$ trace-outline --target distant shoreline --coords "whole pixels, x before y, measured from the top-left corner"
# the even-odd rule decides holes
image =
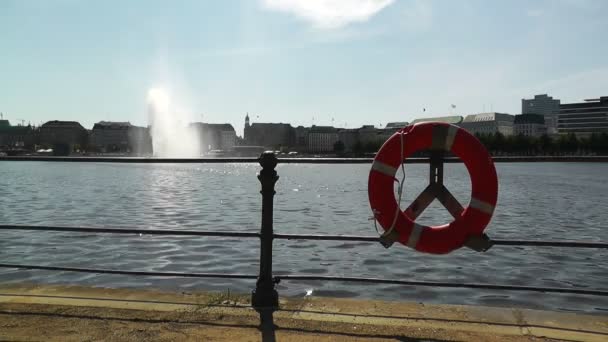
[[[257,157],[228,157],[206,158],[164,158],[142,157],[110,157],[88,156],[1,156],[0,161],[38,161],[61,162],[96,162],[119,163],[257,163]],[[496,156],[492,158],[496,163],[547,162],[583,162],[604,163],[608,162],[608,156]],[[278,158],[279,163],[295,164],[299,163],[312,164],[367,164],[373,162],[373,158],[318,157],[309,157],[305,158],[297,157],[289,157],[287,158]],[[410,164],[423,163],[428,163],[428,158],[410,158],[405,161]],[[457,158],[449,157],[444,159],[446,163],[457,163],[462,162]]]

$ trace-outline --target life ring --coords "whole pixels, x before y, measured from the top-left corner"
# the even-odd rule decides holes
[[[436,254],[445,254],[462,247],[469,238],[482,236],[484,230],[490,221],[497,202],[498,188],[498,181],[495,167],[491,157],[485,148],[477,138],[465,130],[451,124],[434,122],[426,122],[405,127],[390,137],[379,150],[373,162],[368,181],[368,196],[375,220],[384,228],[386,234],[392,235],[392,239],[421,252]],[[419,150],[437,150],[450,151],[464,162],[471,178],[471,202],[451,223],[439,226],[425,226],[417,224],[408,214],[400,209],[394,194],[395,175],[404,160]]]

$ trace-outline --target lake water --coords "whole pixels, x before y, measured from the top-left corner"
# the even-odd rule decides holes
[[[128,227],[240,231],[259,231],[261,200],[256,174],[260,168],[258,164],[124,164],[102,163],[4,162],[0,163],[0,224]],[[435,256],[418,253],[398,244],[387,250],[378,244],[345,242],[295,241],[277,240],[274,251],[274,270],[276,274],[301,273],[305,274],[379,277],[412,280],[495,283],[533,286],[576,287],[608,290],[608,251],[592,249],[495,247],[486,253],[477,253],[465,248],[447,255]],[[257,240],[177,237],[10,231],[1,231],[0,254],[1,262],[153,271],[258,273],[259,244]],[[500,182],[499,204],[487,232],[493,238],[608,241],[608,164],[590,163],[497,163]],[[349,234],[375,235],[367,197],[367,178],[370,165],[292,165],[277,166],[279,178],[275,200],[275,232],[280,233]],[[588,296],[366,284],[285,281],[277,286],[281,296],[303,296],[307,289],[312,289],[314,295],[460,304],[508,306],[601,313],[608,312],[608,298]],[[182,279],[0,269],[0,283],[31,282],[73,284],[112,287],[147,287],[176,290],[226,290],[249,292],[254,286],[254,280]],[[447,164],[445,171],[445,184],[463,204],[469,203],[470,181],[462,164]],[[406,165],[405,206],[428,184],[428,165]],[[452,220],[446,210],[435,202],[418,220],[428,224],[439,224]]]

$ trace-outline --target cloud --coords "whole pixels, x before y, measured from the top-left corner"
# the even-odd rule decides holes
[[[315,27],[323,29],[333,29],[340,28],[352,23],[366,21],[386,7],[392,4],[395,0],[263,0],[264,6],[268,9],[292,14],[297,16],[312,23]]]

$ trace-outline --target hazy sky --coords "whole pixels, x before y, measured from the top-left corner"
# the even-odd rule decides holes
[[[409,121],[420,116],[430,116],[471,113],[491,110],[518,114],[521,98],[547,92],[567,103],[608,94],[608,19],[608,0],[491,1],[339,0],[158,1],[0,0],[0,111],[15,124],[19,118],[37,124],[51,119],[78,120],[87,128],[101,119],[147,125],[146,99],[149,88],[162,87],[170,93],[172,108],[199,121],[232,123],[240,136],[246,111],[254,121],[312,125],[330,125],[356,127],[366,123],[378,125],[391,121]]]

